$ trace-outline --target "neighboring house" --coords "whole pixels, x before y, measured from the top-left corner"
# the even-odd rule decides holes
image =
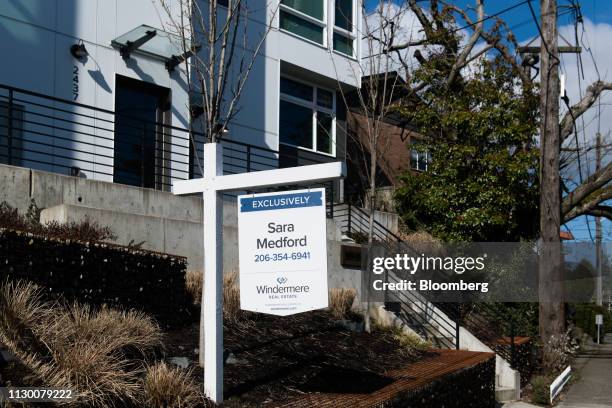
[[[430,160],[429,153],[410,147],[424,136],[415,131],[413,127],[397,113],[392,111],[382,118],[381,129],[377,145],[378,153],[376,180],[377,188],[377,209],[385,211],[393,211],[392,194],[400,182],[399,177],[407,171],[420,172],[426,171]],[[367,198],[369,189],[368,175],[371,158],[367,116],[357,98],[353,95],[348,97],[349,108],[347,112],[347,154],[348,176],[346,181],[345,194],[348,200],[358,204],[369,205]],[[394,97],[390,101],[390,105],[399,102],[405,95],[402,80],[398,80],[394,75],[387,75],[388,89],[395,85]],[[361,91],[366,99],[367,89],[364,85]],[[370,115],[370,123],[379,118],[375,115]],[[369,77],[363,77],[364,84],[369,81]],[[383,74],[378,77],[383,81]]]
[[[172,61],[182,54],[177,40],[165,26],[166,18],[157,0],[13,0],[0,2],[0,52],[3,58],[0,68],[0,162],[88,178],[169,191],[173,180],[199,176],[196,151],[191,147],[189,130],[192,113],[186,79],[181,67],[172,67]],[[260,27],[271,22],[273,27],[257,58],[239,104],[241,108],[224,137],[226,148],[226,172],[238,172],[345,159],[345,115],[337,95],[340,86],[351,89],[359,86],[360,78],[355,78],[360,52],[358,37],[362,6],[355,0],[285,0],[266,2],[250,0],[252,32],[261,33]],[[278,6],[274,21],[268,20]]]

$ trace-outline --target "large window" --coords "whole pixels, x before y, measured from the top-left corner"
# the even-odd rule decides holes
[[[279,29],[286,31],[327,47],[330,41],[334,51],[353,57],[355,56],[356,30],[357,13],[355,0],[281,0],[279,15]],[[325,12],[329,4],[330,13]]]
[[[354,0],[335,0],[334,26],[333,35],[333,49],[338,52],[351,56],[354,56],[355,27],[354,26]]]
[[[325,45],[325,36],[324,34],[326,25],[325,0],[281,0],[281,5],[279,15],[281,29],[295,34],[317,43]]]
[[[280,84],[280,102],[279,121],[280,143],[291,145],[330,155],[335,155],[335,93],[329,90],[282,77]]]

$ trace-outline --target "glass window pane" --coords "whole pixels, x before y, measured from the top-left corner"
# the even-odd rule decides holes
[[[353,40],[342,35],[334,32],[333,40],[333,44],[334,50],[351,56],[353,55]]]
[[[410,153],[410,165],[411,169],[418,169],[418,152],[415,150],[411,150]]]
[[[317,105],[323,107],[331,109],[333,108],[333,93],[329,91],[319,88],[317,90]]]
[[[325,153],[332,154],[333,148],[333,131],[332,133],[333,120],[332,116],[326,113],[321,112],[317,112],[317,151]]]
[[[290,144],[312,149],[313,147],[312,115],[313,111],[311,109],[285,101],[281,100],[280,103],[279,123],[280,141],[284,143]]]
[[[323,0],[282,0],[281,3],[294,9],[306,14],[319,20],[323,20]]]
[[[303,84],[286,78],[281,77],[280,88],[281,93],[305,100],[312,101],[313,97],[313,87],[308,85]]]
[[[420,153],[418,159],[418,170],[422,171],[426,171],[427,169],[427,163],[426,154],[424,153]]]
[[[348,31],[352,31],[352,6],[353,0],[336,0],[335,5],[335,26],[342,28]]]
[[[309,22],[303,19],[281,10],[280,13],[280,28],[288,31],[310,40],[323,45],[323,28],[315,24]]]

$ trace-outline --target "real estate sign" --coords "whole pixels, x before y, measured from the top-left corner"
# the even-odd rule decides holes
[[[289,315],[328,306],[325,189],[312,189],[270,193],[243,195],[238,197],[239,260],[240,270],[240,293],[241,309],[277,315]]]

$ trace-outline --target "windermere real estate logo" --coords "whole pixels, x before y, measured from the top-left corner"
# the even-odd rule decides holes
[[[325,196],[325,189],[311,189],[272,193],[242,195],[238,197],[238,218],[241,309],[277,315],[286,315],[328,307]]]

